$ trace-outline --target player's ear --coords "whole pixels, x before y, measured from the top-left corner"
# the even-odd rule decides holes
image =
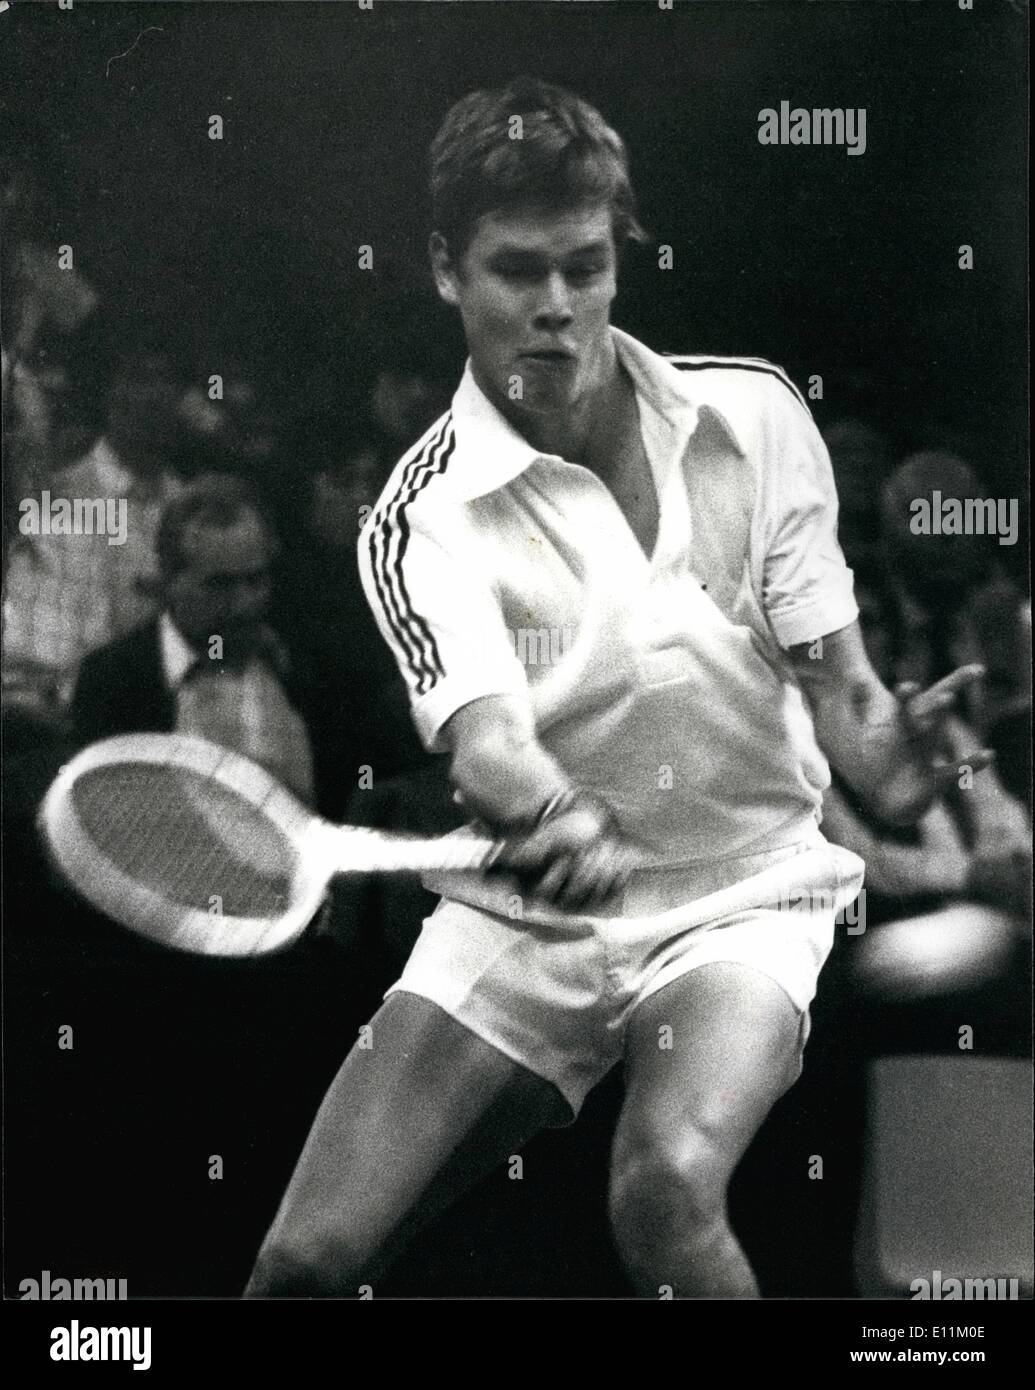
[[[449,254],[448,244],[440,232],[432,232],[429,241],[429,254],[434,281],[438,292],[443,301],[454,306],[458,304],[459,297],[458,292],[457,273]]]

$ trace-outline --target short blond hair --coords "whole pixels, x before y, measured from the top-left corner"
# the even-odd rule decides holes
[[[552,207],[607,204],[610,208],[616,250],[630,240],[646,240],[646,234],[639,222],[625,143],[590,103],[562,87],[530,77],[521,77],[504,87],[472,92],[452,105],[430,146],[430,186],[434,230],[445,238],[452,259],[461,257],[481,215],[529,204]]]

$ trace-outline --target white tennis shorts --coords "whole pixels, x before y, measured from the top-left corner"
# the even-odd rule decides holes
[[[819,973],[832,947],[836,915],[853,901],[862,886],[864,864],[855,854],[828,843],[811,821],[798,841],[763,853],[637,874],[619,902],[593,915],[565,913],[485,883],[481,890],[464,883],[464,902],[449,896],[450,876],[428,876],[427,887],[445,895],[425,924],[401,977],[385,995],[400,989],[429,999],[481,1038],[534,1073],[554,1083],[576,1116],[587,1094],[622,1057],[627,1023],[642,1001],[694,969],[711,962],[740,962],[770,977],[785,991],[800,1016],[800,1047],[804,1048]]]

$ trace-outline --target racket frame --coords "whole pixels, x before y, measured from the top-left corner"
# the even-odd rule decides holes
[[[116,736],[88,746],[61,769],[43,800],[38,820],[49,855],[62,875],[98,910],[134,932],[181,952],[224,957],[262,956],[288,947],[299,938],[319,909],[335,867],[334,842],[327,832],[336,830],[307,809],[261,767],[241,755],[192,735],[133,734]],[[128,763],[141,763],[186,770],[221,784],[267,816],[288,842],[296,860],[288,876],[291,887],[289,900],[276,917],[239,917],[171,903],[168,898],[122,871],[94,844],[75,810],[72,789],[81,776],[104,767]],[[213,884],[212,902],[218,901],[217,884]]]

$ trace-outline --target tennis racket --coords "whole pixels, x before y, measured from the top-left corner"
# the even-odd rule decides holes
[[[45,797],[39,818],[46,849],[61,874],[90,904],[129,930],[176,950],[218,957],[260,956],[285,948],[298,939],[319,909],[330,880],[338,874],[484,870],[502,851],[502,842],[467,835],[427,838],[332,824],[313,814],[262,768],[241,755],[191,735],[141,734],[114,737],[89,746],[63,767]]]
[[[259,766],[239,754],[194,736],[144,734],[113,737],[86,748],[63,768],[48,791],[39,814],[43,839],[60,874],[94,907],[133,932],[179,951],[218,957],[256,957],[287,948],[301,936],[319,908],[334,875],[435,871],[476,873],[507,862],[508,843],[463,832],[435,839],[332,824],[313,814]],[[846,855],[820,840],[820,847],[695,900],[679,917],[682,930],[749,908],[798,898],[814,871],[826,884],[831,852]],[[853,855],[845,883],[862,865]]]

